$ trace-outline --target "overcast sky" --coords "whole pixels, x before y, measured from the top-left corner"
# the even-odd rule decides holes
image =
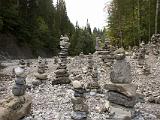
[[[66,2],[67,12],[69,17],[71,21],[75,26],[77,20],[79,24],[79,26],[81,26],[82,27],[86,25],[87,18],[88,19],[90,24],[93,30],[94,27],[100,28],[104,28],[102,27],[106,25],[105,19],[106,21],[106,16],[107,16],[105,12],[104,11],[105,3],[109,1],[112,1],[110,0],[65,0]]]

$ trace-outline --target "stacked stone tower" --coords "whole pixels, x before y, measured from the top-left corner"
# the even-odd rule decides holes
[[[100,84],[99,86],[98,79],[99,79],[98,76],[98,71],[96,66],[95,66],[92,71],[91,77],[92,75],[92,80],[88,83],[87,88],[89,91],[91,95],[95,95],[96,93],[101,91],[100,88]]]
[[[62,35],[60,39],[61,40],[60,42],[60,46],[61,50],[59,54],[60,61],[56,71],[55,74],[56,74],[56,78],[52,81],[52,85],[63,84],[68,84],[72,81],[69,79],[69,76],[67,68],[67,61],[68,49],[70,45],[69,40],[70,39],[66,36],[63,37]]]
[[[19,63],[19,67],[15,68],[14,71],[16,76],[15,80],[15,84],[12,89],[12,92],[14,96],[23,96],[25,94],[26,86],[26,76],[27,76],[25,72],[25,64],[24,60],[20,60]]]
[[[102,55],[102,61],[107,65],[105,66],[109,66],[109,68],[112,64],[114,59],[113,54],[113,50],[114,52],[113,46],[111,46],[109,41],[107,41],[109,40],[105,41],[105,46],[103,47],[104,51]]]
[[[138,63],[139,67],[143,67],[143,66],[145,62],[145,57],[146,51],[145,44],[142,40],[142,44],[141,42],[140,46],[138,59]]]
[[[87,104],[85,104],[85,100],[86,100],[84,95],[85,91],[84,87],[81,83],[80,81],[73,81],[74,98],[72,99],[73,107],[73,113],[71,117],[73,120],[87,120],[88,108]]]
[[[125,52],[123,48],[120,48],[114,52],[116,60],[114,64],[113,65],[112,70],[110,75],[111,79],[111,83],[106,85],[105,84],[105,89],[109,90],[108,91],[108,101],[109,101],[115,105],[120,105],[121,107],[122,108],[118,109],[119,113],[115,113],[115,117],[121,119],[124,117],[131,117],[131,111],[130,113],[127,109],[125,113],[125,110],[123,109],[132,108],[133,108],[136,103],[136,94],[137,86],[131,83],[132,81],[131,73],[131,69],[130,65],[125,59]],[[121,110],[122,112],[122,113],[120,112]],[[119,114],[120,113],[122,114]]]
[[[90,73],[92,73],[94,63],[92,54],[90,53],[89,52],[88,59],[88,73],[92,74]]]
[[[47,79],[46,68],[46,64],[45,60],[42,60],[39,56],[38,60],[38,64],[37,73],[34,74],[36,75],[34,75],[36,79],[32,81],[33,86],[37,86],[45,82],[48,78]]]
[[[19,66],[14,69],[15,75],[16,75],[15,82],[15,83],[12,89],[13,96],[9,96],[2,101],[0,103],[0,120],[18,120],[22,118],[23,118],[29,114],[31,110],[31,106],[32,100],[31,96],[27,95],[27,93],[25,93],[26,89],[26,80],[27,74],[25,68],[26,64],[25,64],[24,60],[20,60],[19,62]]]
[[[160,46],[160,34],[154,34],[151,39],[152,55],[153,54],[157,56],[160,52],[159,50]]]

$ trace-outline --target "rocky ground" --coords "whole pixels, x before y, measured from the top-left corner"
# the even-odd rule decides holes
[[[71,99],[73,95],[72,85],[63,85],[59,86],[59,85],[52,86],[51,83],[55,76],[54,71],[56,70],[57,64],[54,64],[54,59],[47,59],[48,63],[48,70],[46,71],[48,75],[48,80],[44,83],[39,86],[33,88],[30,83],[35,79],[34,74],[37,68],[37,60],[28,60],[32,62],[31,66],[27,68],[28,72],[27,83],[30,87],[30,89],[27,89],[27,93],[31,95],[33,99],[33,103],[32,110],[31,114],[27,117],[22,120],[71,120],[72,106]],[[150,103],[148,101],[149,96],[153,94],[159,96],[160,96],[160,92],[159,88],[160,84],[159,78],[160,76],[159,71],[160,73],[160,64],[159,59],[155,57],[150,55],[151,56],[147,56],[147,62],[151,68],[151,74],[147,76],[143,75],[140,68],[137,67],[137,61],[129,57],[126,58],[130,62],[132,69],[133,83],[138,85],[138,91],[137,89],[138,96],[137,103],[135,107],[136,112],[134,120],[160,120],[160,104],[156,104]],[[8,61],[2,63],[5,68],[1,70],[0,79],[0,100],[4,99],[7,96],[11,94],[11,90],[14,83],[14,79],[12,75],[12,69],[17,66],[17,61]],[[81,60],[78,59],[78,57],[68,58],[68,68],[71,80],[81,80],[85,85],[89,82],[91,78],[87,75],[87,59],[86,57]],[[103,106],[107,98],[107,91],[103,90],[103,94],[98,94],[95,96],[91,96],[88,94],[86,94],[86,102],[89,107],[89,120],[106,120],[106,113],[100,114],[98,113],[96,107],[99,106]],[[103,87],[105,83],[111,82],[109,77],[110,69],[106,67],[100,60],[94,57],[96,62],[94,63],[98,66],[99,78],[99,84]]]

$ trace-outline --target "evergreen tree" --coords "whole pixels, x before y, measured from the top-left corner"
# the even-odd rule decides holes
[[[108,22],[107,36],[110,38],[113,45],[123,46],[124,47],[137,45],[142,41],[148,42],[152,34],[154,34],[155,30],[155,20],[152,19],[155,18],[156,14],[156,6],[157,0],[133,0],[113,0],[110,5],[108,11],[109,15]],[[158,23],[157,28],[157,33],[160,32],[160,28]],[[160,19],[160,17],[159,15],[157,19]]]

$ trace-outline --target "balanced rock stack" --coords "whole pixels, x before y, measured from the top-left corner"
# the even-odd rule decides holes
[[[108,101],[117,105],[123,106],[122,108],[133,108],[136,103],[136,94],[137,86],[131,83],[132,81],[131,73],[131,69],[130,65],[125,59],[125,52],[123,48],[120,48],[114,52],[116,60],[114,64],[113,65],[112,70],[110,75],[112,83],[108,84],[107,84],[103,87],[108,90]],[[121,109],[119,110],[119,113],[116,113],[116,111],[115,110],[115,115],[117,114],[116,119],[117,118],[121,118],[120,119],[127,116],[130,117],[131,117],[131,113],[125,112],[125,110]],[[120,111],[124,111],[122,112],[120,112]],[[121,114],[123,115],[118,115]]]
[[[138,53],[138,46],[134,46],[132,50],[133,51],[132,58],[134,59],[138,59],[139,54]]]
[[[145,62],[143,66],[143,73],[144,75],[148,75],[151,74],[150,67],[146,62]]]
[[[79,55],[80,58],[83,59],[85,57],[83,52],[82,51]]]
[[[73,81],[74,94],[74,98],[72,99],[73,107],[73,113],[71,117],[73,120],[87,120],[88,108],[88,107],[85,103],[85,95],[84,97],[85,90],[83,86],[80,81]]]
[[[96,37],[96,43],[95,48],[96,52],[100,51],[100,42],[102,40],[98,37]]]
[[[54,59],[54,64],[57,64],[58,63],[58,59],[57,55]]]
[[[90,73],[92,73],[94,63],[92,54],[90,53],[89,52],[88,59],[88,73],[92,74]]]
[[[95,95],[97,93],[95,92],[100,92],[100,86],[98,82],[98,72],[97,67],[94,67],[93,71],[92,72],[92,81],[89,82],[87,86],[87,89],[89,89],[91,95]]]
[[[25,94],[26,86],[26,75],[27,77],[25,70],[25,64],[24,60],[20,60],[19,63],[19,67],[15,68],[14,71],[16,76],[15,80],[15,84],[12,89],[12,94],[13,92],[14,96],[21,96]]]
[[[71,80],[69,78],[69,74],[67,69],[67,65],[65,64],[67,64],[67,60],[68,50],[70,43],[69,44],[69,39],[66,35],[65,37],[61,36],[60,40],[61,39],[60,43],[61,51],[59,54],[60,60],[59,64],[55,73],[56,74],[56,78],[52,81],[52,85],[63,84],[70,84]]]
[[[26,80],[25,64],[24,60],[20,60],[20,66],[14,69],[16,75],[15,84],[12,89],[12,92],[14,96],[10,96],[2,101],[1,103],[0,101],[0,120],[18,120],[26,116],[30,113],[31,109],[31,105],[32,101],[31,97],[29,95],[25,94],[26,86]]]
[[[152,46],[151,44],[152,48],[152,53],[157,56],[160,52],[159,50],[160,46],[160,34],[154,34],[151,39]]]
[[[38,61],[38,69],[36,75],[35,73],[36,80],[32,82],[34,83],[31,84],[35,84],[39,83],[35,81],[37,81],[41,82],[40,83],[46,80],[47,80],[47,75],[45,71],[46,69],[46,62],[44,60],[40,59]]]
[[[145,55],[146,51],[145,44],[142,40],[142,44],[141,42],[140,47],[138,59],[138,63],[139,67],[143,67],[143,66],[145,62]]]
[[[65,34],[64,38],[61,34],[60,41],[60,46],[61,50],[59,54],[59,57],[61,61],[62,62],[66,64],[67,64],[67,59],[68,51],[69,45],[70,47],[69,39]]]
[[[102,60],[107,66],[111,66],[113,62],[114,59],[113,54],[114,49],[113,51],[113,46],[111,46],[109,41],[107,41],[109,40],[105,41],[105,45],[103,49],[104,49],[104,54],[102,56]]]

